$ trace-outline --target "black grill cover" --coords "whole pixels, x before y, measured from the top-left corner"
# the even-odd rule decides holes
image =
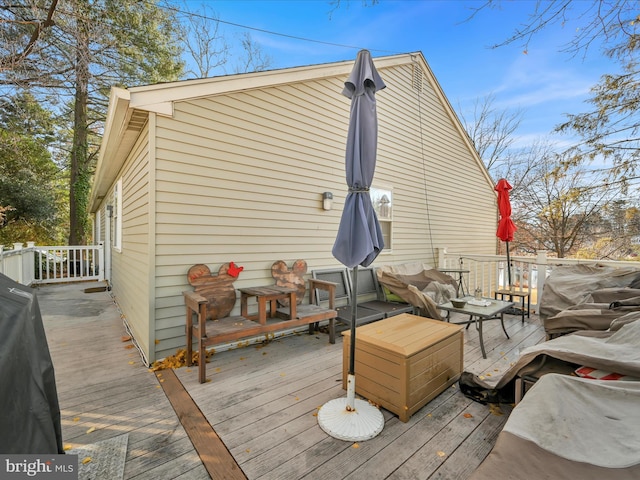
[[[15,282],[1,273],[0,276],[0,454],[59,454],[63,453],[60,413],[53,366],[49,351],[36,294],[29,288]]]

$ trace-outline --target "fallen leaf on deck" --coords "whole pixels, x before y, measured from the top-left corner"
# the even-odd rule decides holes
[[[88,434],[93,432],[97,429],[94,427],[89,428],[86,432]]]
[[[501,410],[499,405],[495,404],[489,404],[489,409],[491,414],[498,416],[502,416],[503,414],[502,410]]]
[[[157,346],[160,342],[160,340],[158,339],[157,340],[156,338],[155,343]]]
[[[439,457],[443,457],[446,456],[446,453],[442,451],[438,451],[437,454]]]
[[[86,457],[82,460],[82,464],[87,464],[91,462],[92,460],[92,458],[90,457]]]
[[[126,349],[130,349],[134,348],[134,345],[130,344],[123,347]]]
[[[66,451],[69,450],[73,448],[73,446],[68,444],[65,444],[63,448],[65,452]]]
[[[151,371],[157,371],[165,369],[172,369],[179,368],[186,365],[186,349],[178,349],[174,355],[167,357],[163,360],[154,362]],[[192,361],[193,365],[199,365],[199,352],[192,352]],[[205,362],[209,362],[209,358],[215,353],[212,349],[208,351],[206,351]]]
[[[131,365],[134,365],[135,362],[131,361],[127,362]]]
[[[80,417],[74,417],[73,420],[74,422],[78,422],[80,419]]]
[[[463,414],[464,418],[473,418],[473,415],[469,413],[465,413]]]
[[[357,443],[355,443],[351,446],[354,448],[359,448],[359,444]]]
[[[122,342],[126,342],[131,340],[131,336],[122,336],[121,339]]]

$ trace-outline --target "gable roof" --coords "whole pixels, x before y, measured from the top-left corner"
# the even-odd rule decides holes
[[[116,87],[112,87],[102,140],[90,200],[90,211],[95,212],[111,186],[114,182],[150,113],[172,117],[175,102],[237,92],[339,76],[347,77],[352,70],[354,60],[338,62],[207,78],[155,84],[124,89]],[[373,58],[378,70],[418,62],[458,131],[484,173],[489,185],[493,188],[493,182],[482,161],[479,157],[468,136],[421,52]]]

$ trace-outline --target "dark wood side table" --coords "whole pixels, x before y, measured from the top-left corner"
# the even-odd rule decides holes
[[[296,289],[292,288],[271,285],[267,286],[253,287],[239,289],[241,296],[241,316],[256,321],[262,325],[266,325],[267,311],[266,306],[268,302],[270,306],[270,317],[275,317],[277,309],[277,300],[289,298],[290,315],[290,319],[294,319],[297,317],[296,306],[297,301],[296,296]],[[248,299],[255,296],[258,306],[258,311],[257,315],[248,315]]]
[[[498,294],[503,301],[505,296],[509,296],[509,301],[513,301],[514,297],[521,299],[521,310],[522,324],[524,324],[525,312],[528,319],[530,316],[530,293],[527,291],[522,291],[511,289],[500,289],[495,292],[494,297],[496,299],[498,299]],[[525,298],[526,300],[526,311],[525,308]]]

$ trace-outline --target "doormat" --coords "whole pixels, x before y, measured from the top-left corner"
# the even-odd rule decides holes
[[[122,480],[124,473],[124,469],[127,452],[128,438],[128,434],[124,434],[112,438],[66,451],[67,454],[78,455],[78,480]]]

